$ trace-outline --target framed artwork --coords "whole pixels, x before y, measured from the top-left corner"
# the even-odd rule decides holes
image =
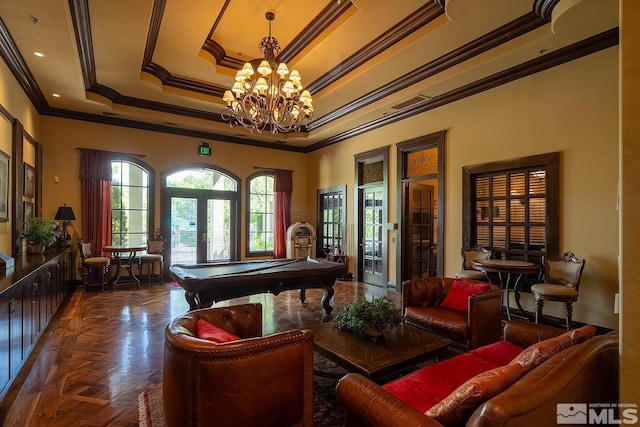
[[[8,206],[9,184],[9,160],[10,158],[7,154],[0,150],[0,222],[8,222]]]
[[[25,225],[29,222],[27,221],[34,216],[34,204],[30,202],[23,202],[23,222]]]
[[[35,169],[30,165],[24,162],[24,196],[28,198],[33,198],[35,194]]]

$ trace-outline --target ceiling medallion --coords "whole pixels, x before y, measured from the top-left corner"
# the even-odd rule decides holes
[[[276,38],[271,36],[271,23],[275,18],[275,13],[267,12],[265,16],[269,23],[269,36],[262,39],[258,47],[260,51],[264,56],[257,67],[257,75],[254,70],[254,66],[249,62],[245,63],[242,69],[237,71],[233,87],[224,93],[223,100],[227,104],[221,116],[233,128],[240,124],[249,131],[261,133],[266,129],[275,134],[280,133],[299,132],[302,127],[309,128],[312,123],[313,111],[312,98],[308,90],[304,90],[299,72],[295,70],[289,71],[285,63],[276,64],[275,57],[282,50]]]

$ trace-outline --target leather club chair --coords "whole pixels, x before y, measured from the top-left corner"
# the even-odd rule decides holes
[[[442,305],[453,284],[458,279],[430,277],[405,281],[402,286],[403,300],[403,313],[405,322],[453,340],[455,344],[449,349],[455,352],[465,352],[501,340],[502,291],[499,286],[478,281],[463,279],[468,283],[476,284],[489,288],[487,290],[468,296],[465,312],[447,307]]]
[[[313,336],[310,330],[288,331],[262,337],[262,304],[245,304],[234,306],[194,310],[171,321],[165,329],[165,342],[163,374],[163,405],[166,427],[197,426],[298,426],[313,427]],[[216,343],[197,338],[196,322],[202,319],[242,339],[223,343]]]

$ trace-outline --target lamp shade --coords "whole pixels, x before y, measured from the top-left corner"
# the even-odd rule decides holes
[[[57,220],[61,220],[65,221],[72,220],[76,220],[76,218],[73,211],[71,207],[67,206],[63,206],[59,207],[54,219]]]

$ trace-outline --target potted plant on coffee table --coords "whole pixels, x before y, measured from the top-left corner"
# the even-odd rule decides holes
[[[335,322],[337,329],[343,331],[348,331],[360,338],[368,337],[375,341],[378,337],[399,325],[402,321],[402,315],[400,309],[397,308],[392,300],[386,297],[375,298],[368,300],[361,296],[358,300],[346,305],[341,313],[336,316]]]
[[[34,254],[42,254],[51,245],[56,242],[57,236],[56,230],[57,226],[56,222],[52,219],[48,219],[37,217],[30,217],[24,229],[21,234],[21,237],[27,241],[27,252]]]

